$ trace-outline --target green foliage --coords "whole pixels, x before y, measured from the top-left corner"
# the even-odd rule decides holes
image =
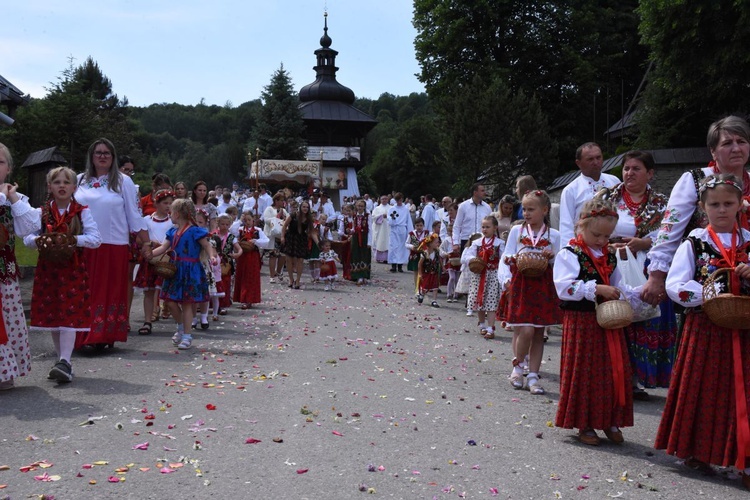
[[[607,113],[607,88],[612,102],[618,104],[622,100],[621,89],[625,87],[625,99],[629,102],[642,76],[643,53],[634,34],[638,21],[633,12],[638,0],[583,0],[572,2],[564,0],[533,2],[522,0],[415,0],[413,23],[418,32],[415,42],[416,55],[421,67],[420,79],[426,86],[430,96],[438,102],[455,94],[476,75],[503,78],[512,92],[522,91],[528,96],[535,96],[548,119],[552,136],[560,145],[560,158],[571,163],[577,144],[597,138],[609,125]]]
[[[648,147],[693,146],[704,143],[706,130],[712,121],[727,114],[750,114],[750,94],[747,87],[750,70],[750,10],[745,0],[641,0],[638,12],[641,18],[639,31],[644,44],[648,46],[655,68],[650,77],[645,102],[638,117],[641,134],[638,145]]]
[[[278,70],[274,72],[271,81],[262,91],[263,107],[254,134],[254,138],[261,150],[262,157],[272,159],[301,160],[305,158],[306,150],[306,143],[304,137],[305,125],[298,107],[299,99],[292,85],[291,79],[282,64]]]
[[[472,81],[442,100],[443,127],[446,132],[449,148],[448,157],[453,165],[461,165],[457,188],[467,187],[479,179],[489,187],[497,188],[500,193],[511,192],[516,178],[521,175],[532,174],[541,186],[552,180],[557,167],[557,144],[550,134],[550,128],[537,100],[533,97],[528,98],[523,91],[513,92],[501,77],[486,78],[476,75]],[[457,193],[466,196],[467,191]]]

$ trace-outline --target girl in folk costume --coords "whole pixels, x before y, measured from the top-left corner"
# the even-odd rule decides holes
[[[622,283],[614,254],[608,249],[608,240],[615,228],[618,215],[611,203],[596,198],[584,204],[577,226],[577,236],[559,252],[555,259],[553,275],[558,296],[563,302],[563,331],[560,384],[560,400],[555,423],[558,427],[579,429],[579,439],[583,444],[598,445],[600,441],[595,429],[602,429],[610,441],[621,444],[624,440],[620,427],[633,426],[633,408],[630,381],[630,368],[623,329],[605,330],[596,321],[595,300],[618,300],[622,288],[628,300],[636,309],[643,305],[637,297],[640,287],[633,289]]]
[[[195,304],[207,302],[209,297],[207,276],[201,261],[201,253],[207,253],[212,264],[218,265],[219,261],[213,248],[209,242],[207,229],[196,226],[196,211],[191,199],[178,199],[173,202],[171,209],[171,219],[176,226],[168,230],[164,243],[155,249],[146,248],[145,253],[148,259],[172,251],[176,272],[172,278],[165,278],[160,295],[162,300],[167,300],[173,317],[177,322],[177,330],[171,341],[180,349],[189,349],[193,343],[191,329]]]
[[[742,206],[742,185],[733,174],[722,174],[705,178],[700,187],[700,208],[706,212],[710,224],[704,229],[694,229],[677,250],[666,280],[666,289],[671,299],[687,308],[686,320],[664,410],[654,447],[687,460],[686,466],[706,471],[710,469],[709,465],[734,466],[741,472],[744,486],[750,490],[750,427],[747,414],[750,403],[750,336],[744,323],[733,330],[715,325],[700,308],[704,301],[704,281],[718,269],[729,269],[714,285],[720,292],[746,296],[750,295],[750,267],[747,260],[750,247],[750,232],[738,226],[738,213]]]
[[[495,314],[499,301],[499,288],[497,271],[500,257],[504,247],[501,239],[496,236],[497,230],[497,221],[493,215],[483,218],[481,227],[482,237],[475,240],[462,256],[462,262],[468,265],[471,260],[475,258],[481,259],[485,265],[481,273],[470,272],[471,276],[471,282],[468,303],[468,307],[478,312],[479,328],[480,334],[487,339],[494,339]]]
[[[320,249],[319,244],[311,240],[311,248],[308,260],[307,258],[312,283],[317,283],[320,279],[320,261],[319,257],[320,253]],[[325,213],[318,213],[313,223],[313,231],[318,234],[318,241],[322,241],[325,236],[330,236],[330,228],[326,226],[327,216]]]
[[[507,306],[504,312],[504,319],[508,326],[513,327],[513,369],[509,379],[513,388],[521,390],[524,386],[523,372],[527,367],[529,371],[526,381],[528,390],[536,396],[546,393],[539,382],[539,373],[543,356],[544,340],[544,331],[546,326],[560,323],[559,302],[553,280],[552,264],[556,255],[560,248],[560,237],[559,232],[549,227],[550,198],[545,191],[535,190],[525,194],[522,199],[524,223],[512,226],[508,235],[505,250],[498,269],[498,277],[501,287],[507,291]],[[537,253],[549,263],[541,276],[527,276],[517,270],[517,256],[527,252]],[[529,359],[528,367],[525,358],[528,353]]]
[[[242,254],[242,250],[235,235],[231,233],[229,229],[233,221],[231,216],[227,214],[223,214],[218,216],[217,220],[218,228],[215,236],[219,237],[219,245],[217,252],[221,261],[221,279],[217,284],[217,290],[225,294],[221,297],[217,297],[218,303],[215,304],[212,319],[215,321],[219,320],[217,315],[223,315],[227,314],[227,308],[232,305],[231,293],[232,291],[232,279],[235,269],[235,260]]]
[[[418,267],[421,255],[419,248],[422,242],[427,236],[429,233],[424,227],[424,220],[421,218],[416,218],[414,224],[414,230],[409,232],[408,236],[405,243],[405,246],[409,251],[407,270],[413,271],[415,288],[417,287],[418,271]]]
[[[12,169],[12,157],[7,147],[0,142],[0,291],[2,298],[0,325],[0,390],[12,389],[16,378],[27,374],[30,368],[30,355],[28,341],[28,335],[19,286],[14,248],[15,233],[26,235],[40,227],[40,214],[31,208],[26,197],[16,192],[17,186],[5,183]]]
[[[342,272],[344,280],[351,280],[351,240],[354,228],[353,219],[353,214],[354,208],[350,205],[345,205],[342,209],[342,219],[340,222],[338,230],[341,242],[340,247],[340,258],[342,265]]]
[[[440,307],[437,301],[437,296],[442,268],[440,254],[438,250],[440,246],[440,239],[438,235],[434,233],[424,238],[420,244],[419,249],[420,258],[418,266],[418,301],[421,305],[424,296],[431,292],[433,297],[431,306],[436,308]]]
[[[355,204],[356,213],[352,217],[353,228],[352,232],[350,258],[350,279],[360,285],[366,284],[371,277],[371,264],[372,254],[370,246],[368,244],[370,222],[370,218],[366,211],[366,200],[360,199]]]
[[[134,283],[134,287],[143,291],[144,295],[143,303],[145,318],[143,325],[138,331],[138,335],[148,335],[152,333],[152,321],[154,317],[158,317],[159,310],[154,308],[158,303],[155,298],[163,280],[156,272],[155,268],[152,264],[144,262],[139,266]],[[153,197],[153,205],[154,211],[149,215],[144,216],[147,227],[151,247],[157,247],[164,242],[167,231],[174,226],[170,217],[169,211],[175,195],[171,190],[163,189],[155,193]]]
[[[84,248],[97,248],[101,243],[101,237],[89,209],[77,203],[73,196],[76,189],[76,173],[67,167],[56,167],[47,174],[48,198],[43,208],[38,209],[41,214],[41,225],[23,239],[28,247],[37,247],[37,238],[45,238],[45,233],[64,233],[75,238],[76,250],[68,257],[61,260],[41,251],[34,277],[30,324],[32,329],[51,330],[56,353],[58,360],[49,372],[48,378],[64,383],[73,381],[71,358],[75,343],[77,331],[89,331],[91,324],[90,294],[87,271],[82,253]]]
[[[471,288],[471,276],[474,274],[470,272],[468,265],[469,259],[464,259],[464,256],[472,245],[478,238],[482,238],[482,233],[475,233],[470,236],[461,252],[461,262],[459,270],[459,274],[455,290],[455,295],[466,295],[466,302],[465,307],[467,310],[466,316],[471,316],[473,312],[467,298]]]
[[[448,223],[441,225],[441,237],[443,240],[440,247],[440,254],[444,261],[444,265],[449,277],[447,287],[447,302],[457,302],[458,296],[456,289],[461,268],[456,259],[460,259],[460,250],[455,250],[452,238],[453,223],[457,212],[458,205],[454,203],[447,208],[448,215],[447,219]],[[451,263],[452,260],[457,263],[455,265]]]
[[[333,290],[335,282],[338,276],[336,266],[336,262],[341,262],[336,252],[331,249],[331,240],[322,240],[320,246],[321,250],[320,257],[321,268],[320,269],[320,279],[325,282],[325,291]]]
[[[208,285],[209,295],[209,300],[198,304],[197,302],[192,323],[192,326],[195,330],[200,318],[201,329],[205,330],[209,328],[208,315],[209,301],[214,305],[215,314],[218,314],[218,300],[226,294],[218,289],[218,284],[221,280],[221,271],[220,264],[211,262],[201,253],[201,262],[205,272]],[[196,226],[209,230],[209,213],[201,208],[196,212]],[[221,240],[216,234],[210,233],[208,236],[208,242],[214,250],[214,253],[218,256],[221,245]]]
[[[252,214],[243,214],[244,222],[239,231],[239,240],[248,242],[251,248],[243,251],[236,261],[235,286],[233,300],[241,304],[240,309],[249,309],[253,304],[261,302],[261,291],[260,274],[262,262],[261,251],[269,243],[269,239],[264,232],[257,227]]]

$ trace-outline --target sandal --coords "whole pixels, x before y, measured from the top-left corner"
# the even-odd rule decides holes
[[[432,301],[431,304],[432,307],[436,308],[440,308],[440,306],[437,301]]]
[[[509,378],[510,384],[515,390],[518,390],[523,389],[524,381],[523,376],[524,375],[513,372],[510,376]]]
[[[141,335],[150,335],[152,332],[152,323],[150,322],[144,322],[143,326],[138,330],[138,334]]]
[[[213,315],[212,317],[212,321],[218,321],[218,319],[219,319],[217,315]]]
[[[246,310],[250,308],[250,305],[245,303],[243,303],[240,307],[241,310]]]
[[[598,446],[601,442],[601,438],[595,433],[597,432],[590,428],[588,429],[583,429],[579,430],[579,434],[578,436],[581,443],[593,446]]]
[[[545,391],[539,382],[539,377],[531,376],[527,376],[527,388],[532,395],[544,395]]]

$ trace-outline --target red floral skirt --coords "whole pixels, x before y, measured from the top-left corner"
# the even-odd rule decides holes
[[[722,466],[736,465],[737,456],[737,430],[732,331],[714,325],[703,312],[687,314],[676,362],[674,366],[668,394],[654,446],[680,458],[695,458],[706,463]],[[750,407],[750,331],[740,331],[740,354],[744,371],[745,400]]]
[[[508,288],[507,303],[507,309],[504,313],[506,322],[510,325],[522,325],[540,327],[551,325],[560,324],[562,315],[562,311],[559,306],[560,302],[556,292],[552,275],[552,266],[548,266],[543,275],[539,277],[527,277],[520,273],[513,263],[511,267],[512,278]]]
[[[624,406],[617,405],[616,400],[612,364],[606,331],[597,324],[594,312],[584,312],[565,310],[563,314],[563,328],[560,379],[560,396],[555,423],[556,427],[584,429],[607,429],[613,426],[626,427],[633,425],[633,409],[631,379],[631,370],[623,330],[616,330],[624,371],[624,386],[625,402]]]
[[[261,285],[260,281],[261,259],[259,251],[251,251],[242,254],[236,261],[236,266],[235,283],[233,295],[233,301],[244,304],[253,304],[261,302]]]
[[[75,348],[91,344],[108,344],[127,341],[129,322],[127,303],[128,289],[131,285],[129,275],[129,245],[122,245],[102,244],[98,249],[85,249],[83,255],[88,273],[91,292],[91,305],[92,321],[90,331],[77,333]]]

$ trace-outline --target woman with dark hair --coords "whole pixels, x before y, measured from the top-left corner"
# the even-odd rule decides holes
[[[216,205],[209,203],[207,184],[203,181],[197,181],[192,188],[191,199],[197,211],[201,209],[208,213],[209,225],[209,232],[215,231],[217,227],[217,219],[218,213]]]
[[[311,237],[317,241],[317,235],[313,230],[313,219],[309,201],[305,200],[300,205],[298,211],[292,213],[286,219],[283,225],[282,230],[281,243],[283,252],[287,258],[287,268],[290,282],[288,287],[296,289],[300,289],[300,281],[303,269],[303,261],[308,258],[310,249],[308,242]]]
[[[666,196],[653,190],[649,184],[655,174],[655,163],[651,154],[643,151],[630,151],[624,155],[622,171],[623,182],[611,188],[605,188],[596,195],[613,202],[619,217],[612,238],[610,246],[623,252],[628,248],[640,263],[644,263],[648,252],[659,230],[667,205]],[[649,396],[642,387],[668,387],[675,353],[676,323],[672,301],[667,298],[660,302],[661,316],[650,320],[635,322],[625,328],[626,341],[633,373],[633,397],[637,400],[648,400]]]
[[[710,124],[707,136],[707,144],[713,159],[706,167],[685,172],[676,183],[670,195],[668,204],[660,230],[648,255],[650,260],[648,281],[644,287],[641,295],[644,301],[655,305],[666,298],[665,281],[674,255],[681,242],[693,229],[704,228],[707,224],[705,213],[698,206],[699,197],[698,188],[700,181],[708,175],[719,174],[732,174],[742,181],[744,198],[750,196],[750,174],[745,170],[750,154],[750,126],[743,118],[736,116],[728,116]],[[740,225],[746,229],[750,229],[746,210],[740,212]]]
[[[140,199],[140,205],[143,216],[152,215],[156,210],[154,203],[154,197],[157,192],[161,190],[172,190],[171,182],[168,176],[162,173],[155,173],[152,177],[152,189],[150,193]]]
[[[126,341],[129,325],[127,297],[132,278],[128,276],[129,246],[129,232],[137,233],[136,241],[140,245],[149,240],[146,225],[138,209],[138,199],[136,187],[130,177],[122,174],[117,168],[118,162],[114,145],[108,139],[100,138],[89,147],[85,172],[78,175],[78,187],[75,198],[81,205],[88,206],[100,232],[102,243],[98,249],[84,249],[84,257],[90,278],[92,321],[91,331],[79,333],[76,340],[76,349],[85,345],[93,345],[99,348]]]

